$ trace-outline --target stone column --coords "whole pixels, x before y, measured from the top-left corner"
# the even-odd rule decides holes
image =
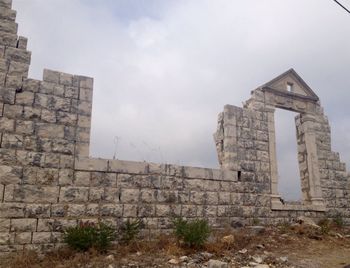
[[[302,128],[304,132],[304,136],[306,153],[306,158],[308,174],[309,190],[308,196],[310,200],[312,205],[323,205],[322,193],[320,181],[320,175],[318,159],[317,152],[316,140],[314,128],[315,121],[316,121],[314,116],[309,114],[305,114],[301,116],[301,120]]]

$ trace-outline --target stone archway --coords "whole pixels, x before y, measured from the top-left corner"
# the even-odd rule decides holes
[[[316,129],[318,125],[317,121],[323,120],[324,116],[318,97],[292,68],[286,72],[253,91],[252,96],[245,104],[243,109],[232,106],[225,106],[225,110],[219,117],[219,124],[218,131],[214,136],[217,146],[219,161],[224,169],[238,170],[239,174],[249,176],[258,182],[269,181],[270,185],[271,209],[276,210],[302,210],[325,211],[320,178],[320,168],[317,148]],[[278,191],[278,171],[276,155],[276,142],[274,113],[276,108],[297,112],[296,122],[298,147],[298,154],[302,192],[302,200],[299,204],[281,202],[281,197]],[[250,147],[244,145],[252,143]]]

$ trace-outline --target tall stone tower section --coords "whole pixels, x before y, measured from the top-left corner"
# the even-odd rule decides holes
[[[37,226],[57,212],[52,206],[58,203],[60,194],[66,196],[74,196],[78,194],[74,189],[64,188],[73,180],[75,159],[79,157],[88,156],[89,148],[93,79],[88,77],[73,75],[44,69],[43,81],[27,78],[32,54],[27,49],[27,39],[17,35],[16,11],[12,10],[12,0],[0,0],[0,252],[23,248],[24,244],[51,242],[56,240],[54,231],[43,233],[44,229]]]

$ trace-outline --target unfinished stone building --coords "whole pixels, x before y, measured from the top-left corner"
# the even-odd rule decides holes
[[[297,74],[294,70],[290,70],[252,92],[252,96],[242,108],[227,105],[219,116],[215,139],[221,169],[212,169],[150,163],[89,158],[89,149],[93,82],[92,78],[45,70],[42,81],[27,78],[31,55],[26,49],[27,38],[17,36],[16,12],[11,9],[11,0],[0,0],[0,252],[28,249],[49,249],[60,245],[62,230],[66,227],[76,225],[78,221],[105,221],[116,227],[127,218],[143,218],[145,235],[171,229],[173,217],[207,218],[211,225],[217,228],[251,223],[258,219],[261,224],[273,224],[303,215],[317,219],[327,217],[342,217],[346,223],[350,224],[349,176],[346,172],[344,163],[340,163],[339,154],[331,150],[330,126],[317,96]],[[278,180],[274,124],[274,112],[276,108],[291,110],[299,113],[295,120],[298,140],[298,156],[303,198],[299,203],[282,203],[277,190]]]

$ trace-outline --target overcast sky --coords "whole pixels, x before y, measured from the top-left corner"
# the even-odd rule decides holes
[[[32,51],[31,78],[42,79],[42,68],[95,77],[91,145],[91,155],[96,157],[141,160],[207,167],[219,167],[212,135],[216,131],[217,115],[226,103],[239,106],[250,96],[250,91],[292,67],[296,70],[319,96],[331,123],[333,150],[341,152],[341,159],[350,167],[350,15],[330,0],[248,0],[242,1],[230,0],[54,0],[13,0],[13,6],[17,11],[17,20],[20,34],[29,38],[28,48]],[[296,145],[293,114],[278,112],[277,118],[279,170],[282,183],[280,188],[286,197],[296,198],[300,181],[296,161]],[[350,0],[343,0],[344,5],[350,6]]]

